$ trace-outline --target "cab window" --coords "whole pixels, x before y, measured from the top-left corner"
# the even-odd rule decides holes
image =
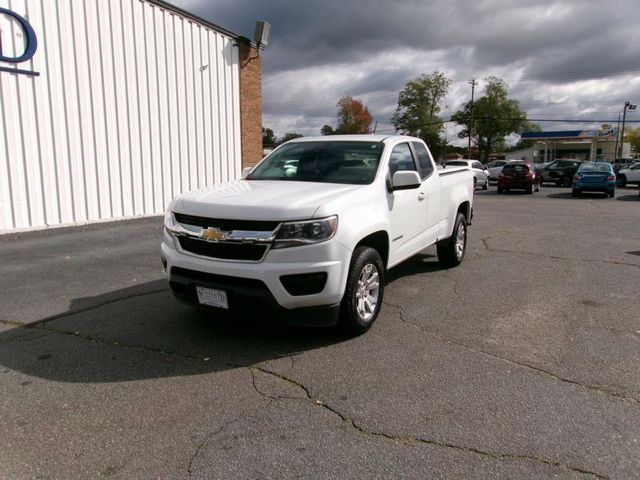
[[[433,172],[434,168],[433,163],[431,159],[428,151],[426,147],[420,142],[412,142],[412,145],[416,154],[421,179],[428,177]]]
[[[417,171],[410,148],[408,143],[401,143],[392,150],[389,162],[389,168],[391,176],[397,171]]]

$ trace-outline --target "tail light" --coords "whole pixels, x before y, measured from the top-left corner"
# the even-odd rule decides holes
[[[526,174],[526,177],[530,179],[533,179],[535,175],[533,174],[535,173],[530,172]]]
[[[579,180],[583,177],[579,174],[575,174],[573,178],[575,180]]]
[[[611,175],[607,177],[607,180],[610,181],[614,181],[616,180],[616,176],[615,175]]]

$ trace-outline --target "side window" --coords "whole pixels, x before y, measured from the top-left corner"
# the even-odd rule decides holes
[[[633,167],[632,166],[632,170],[640,170],[640,164],[637,165]]]
[[[397,171],[416,171],[415,164],[408,143],[403,143],[396,146],[392,151],[389,162],[389,168],[391,176]]]
[[[419,170],[420,175],[422,179],[427,177],[434,171],[433,163],[426,148],[422,143],[418,142],[412,142],[413,147],[415,152],[416,152]]]
[[[483,169],[482,163],[475,161],[473,162],[472,163],[472,168],[479,169]]]

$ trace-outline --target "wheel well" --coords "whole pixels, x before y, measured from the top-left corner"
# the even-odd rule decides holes
[[[468,223],[471,220],[470,215],[470,202],[466,201],[468,202],[463,202],[458,208],[457,213],[462,213],[465,217]]]
[[[367,246],[373,248],[378,251],[379,254],[386,269],[388,263],[389,249],[389,238],[387,232],[383,231],[379,231],[369,235],[361,240],[356,246],[356,248],[360,246]]]

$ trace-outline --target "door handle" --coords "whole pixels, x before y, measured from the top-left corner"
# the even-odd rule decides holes
[[[426,197],[425,193],[423,192],[419,192],[418,196],[418,200],[421,201],[425,199]]]

